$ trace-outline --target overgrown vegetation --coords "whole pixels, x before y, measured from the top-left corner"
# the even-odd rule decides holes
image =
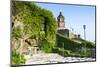
[[[79,44],[81,43],[78,43],[71,40],[70,39],[63,36],[64,35],[57,34],[57,46],[63,48],[63,44],[64,44],[64,48],[68,50],[70,50],[74,52],[75,51],[78,49],[79,49],[83,46]]]
[[[12,4],[12,17],[14,17],[18,22],[13,21],[14,25],[12,27],[12,38],[16,39],[17,40],[22,40],[20,41],[20,45],[21,47],[19,48],[23,48],[22,45],[24,45],[25,40],[31,37],[35,39],[36,40],[36,44],[40,47],[40,49],[47,53],[52,52],[58,53],[63,56],[86,56],[87,58],[88,54],[87,51],[88,47],[90,49],[95,48],[95,45],[93,43],[85,41],[82,41],[82,43],[78,43],[63,36],[59,34],[57,34],[57,24],[56,20],[53,15],[51,11],[45,9],[38,6],[33,2],[17,1],[13,1]],[[22,53],[15,51],[17,50],[12,50],[12,63],[15,64],[21,64],[25,63],[25,60],[23,54],[20,54]],[[12,45],[14,45],[13,43]],[[83,47],[83,51],[82,49]],[[16,26],[17,25],[19,26]],[[85,49],[87,50],[84,50]]]
[[[84,41],[81,42],[83,43],[73,42],[75,41],[68,39],[70,38],[67,38],[60,34],[57,34],[57,45],[54,49],[53,52],[58,53],[61,55],[65,56],[69,56],[82,57],[90,57],[89,54],[89,50],[87,49],[95,49],[95,44],[92,43],[84,40]]]
[[[13,50],[12,53],[12,64],[24,64],[26,60],[24,57],[24,55],[22,55],[18,52],[15,50]]]
[[[38,6],[33,2],[17,1],[13,1],[12,4],[12,19],[14,16],[14,19],[12,29],[12,38],[16,39],[16,40],[20,39],[21,40],[20,43],[21,48],[23,47],[25,40],[29,38],[29,37],[33,37],[36,41],[36,43],[40,48],[42,50],[46,52],[51,52],[52,50],[52,48],[55,44],[56,37],[57,27],[56,19],[54,17],[51,11],[45,9]],[[21,59],[17,58],[16,59],[20,61],[18,62],[14,60],[12,61],[15,63],[19,64]],[[14,56],[15,58],[15,55],[12,55],[12,57]],[[23,50],[19,51],[22,52],[22,51]],[[16,21],[17,19],[17,23]],[[17,55],[16,53],[13,54],[16,54]],[[16,26],[17,25],[19,26]],[[19,53],[18,55],[19,56]]]

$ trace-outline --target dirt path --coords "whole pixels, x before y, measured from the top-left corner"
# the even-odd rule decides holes
[[[91,58],[80,58],[76,57],[78,58],[74,57],[62,57],[62,56],[55,53],[50,53],[48,54],[36,54],[31,57],[32,58],[27,59],[26,64],[41,64],[54,63],[67,62],[74,62],[87,61],[95,61],[95,59]]]

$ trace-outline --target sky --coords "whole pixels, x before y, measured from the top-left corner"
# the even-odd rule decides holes
[[[58,18],[56,17],[58,17],[60,10],[65,18],[65,27],[68,28],[72,28],[75,30],[73,31],[81,35],[82,38],[84,38],[84,32],[83,25],[86,25],[86,40],[93,41],[94,43],[95,39],[95,6],[88,6],[84,5],[86,6],[81,5],[77,5],[67,4],[61,4],[47,3],[36,3],[37,5],[41,7],[51,11],[56,19]]]

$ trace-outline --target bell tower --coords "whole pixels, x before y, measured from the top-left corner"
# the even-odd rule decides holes
[[[60,12],[58,17],[57,18],[58,24],[58,28],[65,28],[65,24],[64,17],[62,14],[62,12]]]

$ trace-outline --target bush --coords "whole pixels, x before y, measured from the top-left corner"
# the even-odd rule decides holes
[[[86,42],[86,47],[89,48],[95,48],[95,44],[94,44],[90,42]]]
[[[54,42],[48,42],[47,40],[43,40],[41,43],[40,48],[42,50],[47,53],[53,52],[52,51],[55,44]]]
[[[93,42],[84,41],[81,43],[82,47],[91,48],[95,48],[95,44],[91,43]]]
[[[24,64],[26,60],[24,57],[24,55],[20,55],[20,53],[15,50],[12,50],[12,64]]]
[[[56,47],[54,48],[53,49],[53,53],[57,53],[61,55],[66,57],[70,55],[70,51],[68,50],[63,49],[63,48]]]
[[[85,48],[81,50],[80,53],[81,57],[88,57],[89,55],[89,53],[86,48]]]

